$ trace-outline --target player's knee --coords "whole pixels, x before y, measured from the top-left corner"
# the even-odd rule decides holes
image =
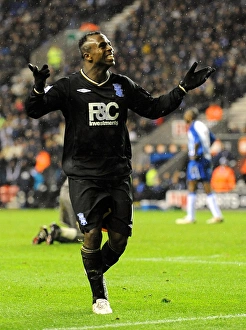
[[[127,245],[128,237],[124,236],[120,234],[116,233],[116,235],[114,235],[110,236],[109,240],[109,244],[112,249],[116,252],[120,254],[122,254],[124,251]]]
[[[91,249],[96,249],[100,247],[102,239],[102,234],[100,229],[98,228],[94,228],[89,231],[90,232],[85,232],[84,235],[84,245]]]

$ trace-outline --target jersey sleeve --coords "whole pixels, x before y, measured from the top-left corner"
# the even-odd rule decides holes
[[[28,116],[35,119],[39,118],[45,115],[50,112],[58,110],[62,110],[66,101],[67,96],[69,92],[69,83],[68,85],[69,79],[67,78],[63,78],[59,80],[54,84],[47,86],[43,94],[39,94],[35,92],[34,87],[25,102],[25,109]]]
[[[169,114],[178,108],[182,101],[185,94],[179,87],[176,87],[167,94],[156,97],[152,97],[147,91],[127,77],[130,88],[130,93],[131,95],[129,104],[129,108],[133,111],[141,116],[151,119],[156,119],[160,117],[165,116]]]

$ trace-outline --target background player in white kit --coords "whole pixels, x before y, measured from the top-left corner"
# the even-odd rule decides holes
[[[183,218],[175,220],[177,224],[190,224],[195,223],[195,207],[198,182],[202,182],[204,190],[207,195],[207,205],[211,212],[213,217],[206,222],[209,224],[214,224],[223,222],[223,217],[220,209],[216,201],[216,196],[212,191],[210,183],[212,172],[212,157],[210,151],[211,146],[215,140],[215,136],[202,121],[197,120],[198,114],[197,109],[188,109],[184,114],[184,119],[189,126],[188,133],[188,151],[189,161],[187,167],[187,182],[188,186],[187,207],[187,215]]]

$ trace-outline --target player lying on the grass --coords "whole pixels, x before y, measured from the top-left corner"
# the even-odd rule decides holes
[[[148,119],[155,119],[168,115],[178,108],[187,92],[203,84],[215,69],[207,67],[195,72],[198,63],[194,63],[178,86],[165,95],[154,97],[126,76],[114,73],[109,70],[115,63],[113,47],[107,37],[100,32],[92,32],[85,35],[80,39],[79,44],[82,60],[82,67],[80,71],[60,79],[50,86],[45,87],[46,79],[50,76],[49,68],[44,64],[40,71],[37,66],[29,65],[34,77],[34,85],[31,92],[26,101],[26,113],[33,118],[39,118],[52,111],[59,110],[63,113],[66,123],[62,163],[63,169],[69,180],[69,189],[71,201],[81,230],[84,234],[84,243],[81,250],[82,259],[91,289],[92,295],[92,311],[97,314],[104,314],[113,313],[107,298],[103,274],[118,261],[127,246],[128,238],[132,233],[132,190],[131,175],[132,171],[131,160],[131,146],[126,123],[129,109]],[[108,239],[102,247],[102,228],[106,228],[108,232]],[[111,208],[111,213],[105,222],[104,215]]]
[[[33,240],[33,244],[40,244],[45,241],[49,245],[56,241],[62,243],[74,243],[78,242],[79,243],[83,242],[84,235],[80,230],[70,201],[68,183],[68,179],[66,179],[62,186],[60,191],[59,202],[59,214],[61,226],[60,226],[55,223],[50,224],[50,232],[47,226],[43,225],[37,235]]]

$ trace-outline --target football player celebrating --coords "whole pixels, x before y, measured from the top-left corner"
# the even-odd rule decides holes
[[[146,118],[155,119],[169,114],[178,108],[187,92],[203,84],[215,69],[207,67],[195,72],[196,61],[192,66],[178,86],[165,95],[154,97],[126,76],[114,73],[109,70],[115,63],[113,47],[107,37],[98,31],[85,34],[78,43],[82,59],[82,67],[80,71],[60,79],[51,85],[45,88],[46,80],[49,76],[49,69],[46,64],[39,70],[37,66],[29,65],[34,77],[34,86],[26,101],[26,113],[32,118],[39,118],[52,111],[61,110],[64,116],[66,124],[62,163],[63,169],[69,179],[69,189],[71,202],[81,230],[84,234],[84,240],[81,252],[83,263],[90,285],[92,293],[92,311],[97,314],[107,314],[112,313],[108,298],[103,275],[109,268],[117,262],[125,250],[128,239],[132,232],[132,226],[131,159],[131,147],[128,132],[126,125],[128,109]],[[108,240],[101,248],[103,227],[107,232]]]

